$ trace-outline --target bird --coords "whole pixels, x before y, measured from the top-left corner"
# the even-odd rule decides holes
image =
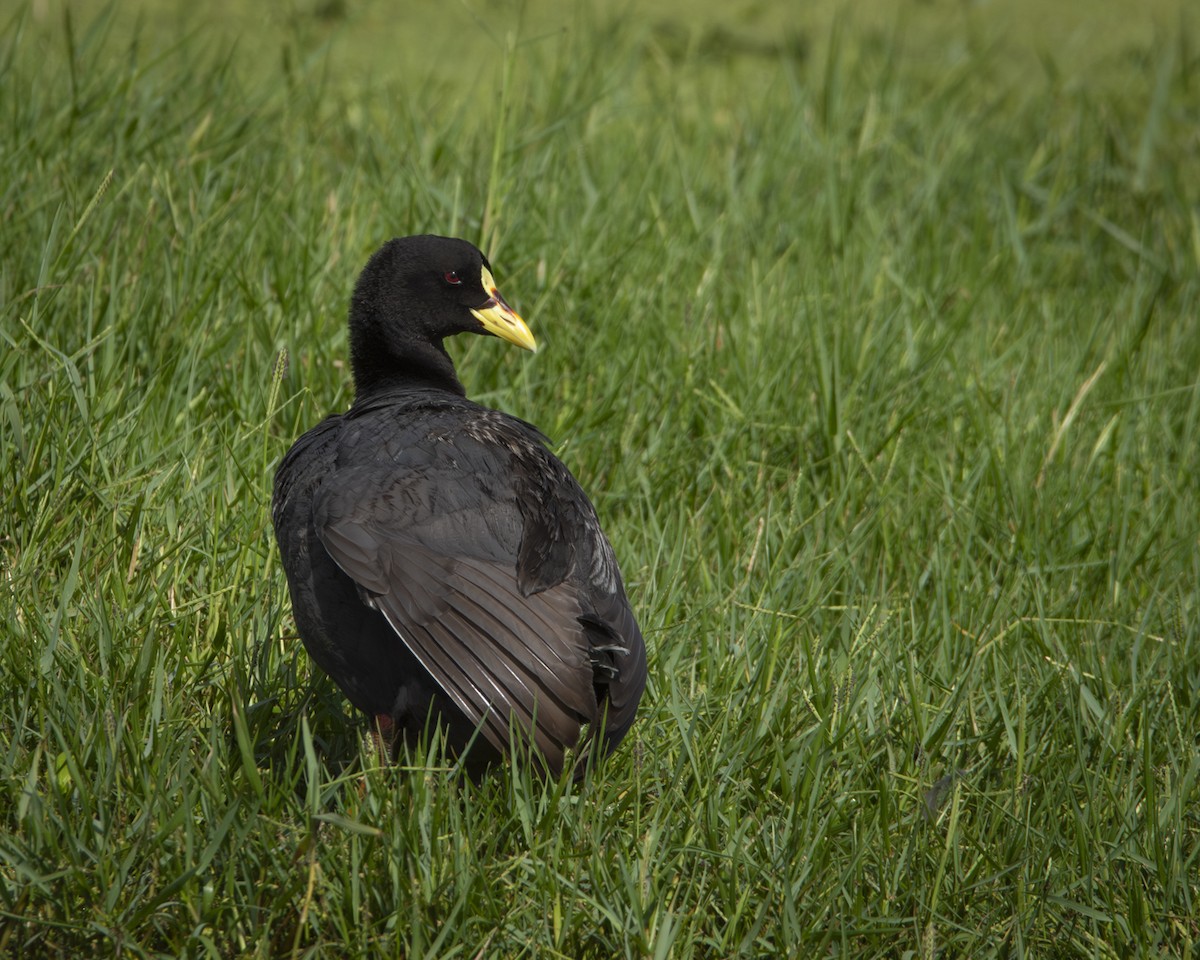
[[[589,498],[534,425],[469,400],[443,341],[461,333],[489,335],[534,352],[538,346],[527,324],[499,293],[487,257],[466,240],[427,234],[390,239],[369,258],[352,291],[348,321],[354,397],[348,411],[330,415],[298,439],[277,466],[272,497],[272,519],[299,636],[311,659],[371,721],[374,738],[391,761],[438,728],[450,752],[474,776],[517,753],[555,777],[572,756],[579,777],[592,754],[607,755],[617,747],[634,722],[647,679],[646,648],[613,551]]]

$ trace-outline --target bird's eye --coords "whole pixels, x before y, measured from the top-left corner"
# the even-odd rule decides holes
[[[444,279],[447,284],[454,285],[459,285],[463,282],[456,271],[451,270],[446,272],[444,275]]]

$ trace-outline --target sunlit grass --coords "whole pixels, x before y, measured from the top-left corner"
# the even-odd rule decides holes
[[[0,50],[0,496],[0,680],[0,951],[22,956],[1080,956],[1191,955],[1200,911],[1200,495],[1200,169],[1196,39],[1183,15],[1140,23],[1097,61],[1037,44],[1039,71],[1013,69],[1011,24],[980,13],[931,25],[927,12],[763,30],[762,21],[582,10],[548,33],[531,10],[481,14],[495,59],[431,75],[340,24],[380,12],[271,7],[281,31],[226,50],[214,26],[24,12],[7,24]],[[506,296],[529,320],[543,348],[534,358],[484,338],[452,344],[470,394],[540,425],[594,498],[618,554],[652,654],[643,712],[626,745],[585,784],[541,784],[519,768],[475,786],[448,772],[436,749],[383,770],[336,690],[313,670],[295,637],[267,513],[273,467],[295,436],[350,400],[344,315],[356,271],[384,238],[423,230],[459,234],[485,246]]]

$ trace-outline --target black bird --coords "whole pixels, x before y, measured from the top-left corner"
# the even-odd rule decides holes
[[[428,235],[392,239],[372,256],[358,280],[350,305],[349,328],[355,399],[347,413],[331,415],[297,441],[276,470],[272,515],[300,637],[315,663],[335,681],[353,705],[373,719],[390,752],[417,740],[433,721],[443,726],[449,747],[475,772],[508,754],[514,733],[556,775],[568,750],[586,751],[598,736],[601,753],[613,750],[632,725],[646,679],[645,647],[613,553],[586,495],[534,426],[469,401],[442,340],[458,333],[492,334],[531,351],[537,348],[529,328],[499,294],[486,257],[466,241]]]

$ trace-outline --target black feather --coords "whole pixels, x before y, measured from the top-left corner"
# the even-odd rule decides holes
[[[390,721],[399,736],[411,741],[427,727],[429,710],[446,729],[448,743],[480,767],[506,754],[515,728],[553,773],[561,769],[567,750],[583,750],[582,731],[594,737],[603,720],[603,752],[615,748],[634,720],[646,677],[645,645],[626,597],[615,558],[588,499],[564,465],[546,449],[544,437],[527,423],[467,401],[441,340],[459,332],[484,332],[471,307],[482,307],[493,292],[482,289],[483,254],[465,242],[432,236],[392,240],[371,259],[356,288],[349,316],[356,398],[348,413],[329,417],[295,443],[276,471],[273,518],[300,635],[313,660],[336,681],[356,708]],[[452,285],[444,280],[451,272],[465,282]]]

